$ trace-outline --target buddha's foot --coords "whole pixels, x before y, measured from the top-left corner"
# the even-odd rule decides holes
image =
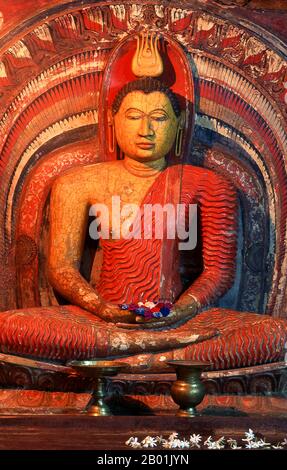
[[[156,331],[139,331],[137,330],[125,332],[122,330],[112,332],[111,338],[112,354],[119,355],[120,353],[125,354],[134,354],[142,352],[154,352],[164,350],[174,349],[186,346],[194,343],[198,343],[216,336],[218,335],[218,330],[214,329],[202,330],[200,332],[186,331],[180,331],[173,329],[174,330]]]
[[[200,330],[202,331],[196,333],[194,331],[189,333],[189,335],[187,331],[180,331],[182,332],[177,331],[175,332],[177,337],[178,342],[182,342],[184,344],[198,343],[214,337],[219,335],[220,334],[218,330],[214,329],[211,330]]]

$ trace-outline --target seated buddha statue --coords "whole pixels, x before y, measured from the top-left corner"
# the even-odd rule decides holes
[[[200,360],[211,362],[211,369],[227,369],[271,362],[280,359],[287,336],[287,322],[259,314],[209,307],[233,285],[236,263],[237,195],[230,181],[212,171],[185,163],[182,157],[192,120],[188,112],[191,94],[183,105],[175,92],[158,78],[162,73],[162,64],[146,68],[145,55],[141,64],[138,55],[133,70],[134,77],[118,89],[107,112],[106,145],[111,152],[118,148],[123,158],[72,169],[58,178],[53,185],[50,203],[50,235],[47,274],[51,284],[67,305],[16,310],[0,313],[0,347],[2,352],[66,362],[73,359],[122,358],[132,370],[145,366],[150,369],[157,369],[167,359]],[[174,205],[180,203],[184,208],[184,226],[188,218],[190,205],[197,205],[200,216],[200,232],[202,240],[203,271],[189,286],[184,285],[181,276],[181,253],[179,237],[167,237],[168,216],[161,224],[162,236],[155,236],[155,216],[148,237],[144,231],[144,207]],[[100,258],[95,259],[90,280],[85,279],[79,270],[91,211],[95,207]],[[162,299],[169,302],[172,308],[167,316],[144,318],[124,306],[149,301],[155,303]],[[136,206],[140,211],[116,211],[115,202],[131,209]]]

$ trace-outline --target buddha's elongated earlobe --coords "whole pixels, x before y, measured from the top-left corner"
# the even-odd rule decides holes
[[[113,123],[112,123],[108,125],[108,144],[109,152],[114,152],[115,148],[115,131]]]
[[[182,146],[183,134],[183,128],[179,126],[177,130],[175,146],[175,154],[177,157],[181,155]]]
[[[185,117],[185,113],[183,112],[182,111],[178,125],[176,137],[175,146],[175,156],[180,156],[182,151],[183,136],[184,132]]]
[[[114,121],[111,113],[109,110],[108,115],[108,146],[109,152],[113,153],[115,149],[115,134]]]

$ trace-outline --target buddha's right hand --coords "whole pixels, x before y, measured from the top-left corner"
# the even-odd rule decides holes
[[[135,323],[136,321],[135,315],[133,313],[126,310],[123,310],[118,307],[118,305],[103,301],[102,301],[97,309],[96,315],[100,317],[102,319],[108,322],[117,323]]]
[[[136,325],[130,324],[127,321],[126,324],[122,321],[117,324],[117,327],[122,328],[131,329],[148,329],[153,330],[173,327],[174,328],[180,326],[190,320],[197,313],[199,306],[198,302],[194,299],[189,297],[185,302],[181,300],[175,303],[172,308],[170,313],[167,317],[161,318],[153,318],[148,320],[141,316],[135,316],[135,321]]]

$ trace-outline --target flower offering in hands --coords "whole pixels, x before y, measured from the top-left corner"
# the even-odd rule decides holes
[[[149,301],[142,302],[127,304],[120,304],[119,307],[123,310],[127,310],[133,312],[137,315],[144,317],[145,319],[160,318],[168,316],[170,312],[172,307],[172,303],[168,301],[160,301],[156,303]]]

